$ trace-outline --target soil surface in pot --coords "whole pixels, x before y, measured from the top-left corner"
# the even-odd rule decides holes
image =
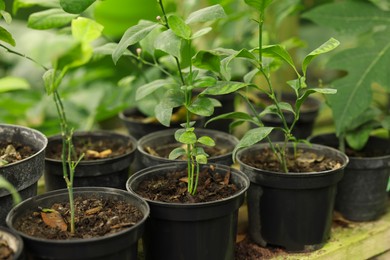
[[[84,155],[83,160],[95,160],[108,158],[112,158],[123,155],[130,152],[132,149],[132,143],[124,143],[111,138],[99,138],[99,140],[94,140],[89,137],[83,137],[75,136],[73,139],[73,143],[78,159],[83,153]],[[46,157],[52,159],[61,160],[62,144],[61,142],[56,143],[52,142],[54,143],[48,145],[46,149]]]
[[[179,170],[171,172],[165,175],[159,175],[149,179],[142,181],[135,191],[143,197],[152,200],[165,202],[188,203],[195,203],[213,201],[232,196],[234,194],[239,191],[236,185],[232,184],[230,180],[231,173],[218,173],[214,166],[213,166],[202,169],[199,175],[198,187],[195,195],[190,195],[187,191],[187,183],[188,179],[186,170]]]
[[[29,157],[36,153],[36,152],[32,147],[24,145],[20,143],[14,142],[0,141],[0,167],[5,165],[19,161]]]
[[[142,212],[136,207],[121,200],[107,199],[95,197],[87,197],[75,196],[75,234],[70,233],[70,216],[69,203],[67,202],[53,204],[50,208],[38,208],[33,211],[27,212],[15,221],[14,226],[16,229],[28,235],[41,238],[63,240],[78,238],[88,238],[99,237],[118,232],[134,225],[143,218]]]
[[[9,247],[8,242],[0,238],[0,259],[3,260],[11,260],[13,259],[14,251]]]
[[[289,172],[295,173],[314,172],[318,172],[339,169],[341,166],[341,162],[334,159],[325,157],[323,154],[318,154],[311,152],[304,151],[300,149],[298,149],[295,155],[293,154],[288,154],[287,159],[287,165]],[[274,152],[270,149],[264,149],[257,153],[242,157],[242,161],[256,168],[276,172],[281,172],[281,166]]]
[[[185,145],[182,146],[183,145],[177,143],[175,144],[170,144],[158,147],[145,146],[147,147],[143,148],[151,155],[156,156],[162,158],[169,158],[169,155],[172,150],[181,146],[184,148],[185,150]],[[224,155],[228,153],[228,149],[222,148],[216,146],[212,147],[205,146],[201,146],[204,150],[209,156],[210,157],[214,157]],[[186,157],[182,157],[179,159],[186,160]]]

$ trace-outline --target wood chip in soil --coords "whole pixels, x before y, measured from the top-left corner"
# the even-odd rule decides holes
[[[16,229],[28,235],[41,238],[54,239],[77,239],[99,237],[118,232],[134,225],[144,218],[142,212],[134,206],[126,202],[115,199],[109,199],[97,197],[88,197],[75,196],[75,207],[76,211],[75,218],[75,234],[69,233],[70,227],[70,218],[69,203],[67,202],[53,204],[49,209],[36,209],[32,211],[24,213],[24,215],[17,219],[14,225]],[[57,214],[49,216],[46,215],[46,219],[42,218],[42,212],[47,213],[58,212],[61,216],[53,216]],[[67,225],[67,229],[64,229],[62,221]]]

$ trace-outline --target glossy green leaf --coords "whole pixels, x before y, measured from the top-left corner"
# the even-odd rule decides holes
[[[338,91],[337,89],[329,88],[307,88],[297,100],[295,106],[296,104],[296,111],[300,111],[300,108],[307,98],[312,94],[317,93],[327,95],[331,95],[326,98],[330,98],[333,95],[337,93]]]
[[[212,52],[208,51],[200,51],[196,53],[196,54],[193,58],[193,65],[199,68],[216,72],[216,73],[220,73],[220,65],[221,67],[220,57]]]
[[[11,45],[14,46],[16,45],[15,41],[11,34],[7,30],[0,26],[0,41],[2,41]]]
[[[127,49],[128,47],[137,43],[148,35],[151,31],[155,29],[159,24],[153,22],[142,20],[136,25],[131,27],[127,30],[126,31],[120,41],[117,47],[113,53],[112,57],[115,64]]]
[[[214,109],[213,102],[207,97],[202,96],[198,96],[191,104],[191,105],[186,108],[191,112],[191,113],[202,116],[209,116],[213,114],[214,113]]]
[[[61,8],[61,7],[58,0],[14,0],[13,3],[13,13],[16,14],[19,9],[22,8],[28,8],[34,6],[40,6],[46,8]]]
[[[340,43],[339,41],[333,38],[330,38],[330,39],[314,50],[307,55],[304,59],[302,66],[303,75],[306,76],[306,71],[308,66],[314,58],[321,54],[327,53],[328,52],[336,48]]]
[[[34,13],[29,16],[28,21],[28,25],[30,28],[42,30],[61,27],[69,24],[76,16],[77,15],[67,13],[65,12],[61,9],[53,8],[55,9],[51,9]]]
[[[168,85],[172,84],[172,81],[165,79],[159,79],[154,81],[153,81],[142,86],[137,89],[136,94],[136,100],[139,100],[151,94],[158,89]]]
[[[170,28],[177,36],[186,40],[189,40],[191,37],[192,32],[190,27],[185,23],[183,19],[178,16],[174,15],[172,15],[168,17],[168,23]]]
[[[71,25],[72,27],[72,34],[74,38],[84,43],[88,44],[95,40],[101,36],[103,30],[103,26],[93,20],[87,18],[81,17],[76,18],[78,19],[73,20]]]
[[[298,76],[299,74],[296,68],[293,60],[291,56],[287,50],[283,47],[280,45],[270,45],[268,46],[264,46],[262,49],[263,55],[266,56],[273,58],[282,60],[289,64],[291,68],[295,71]]]
[[[9,77],[0,78],[0,93],[17,90],[25,90],[30,88],[30,85],[25,79],[21,78],[13,77],[9,76]]]
[[[172,160],[178,159],[178,158],[186,155],[186,153],[185,149],[184,149],[180,147],[173,149],[170,153],[169,155],[169,159]]]
[[[262,116],[272,113],[273,114],[278,114],[276,105],[275,104],[271,104],[266,107],[265,108],[260,114]],[[284,102],[279,102],[278,105],[281,110],[290,112],[294,114],[295,114],[295,112],[290,103]]]
[[[214,5],[196,11],[188,15],[190,16],[184,21],[188,24],[202,22],[212,21],[218,19],[224,18],[227,16],[226,15],[221,5]]]
[[[203,76],[205,77],[200,77],[196,79],[194,83],[194,87],[199,88],[203,88],[210,87],[216,84],[217,81],[218,80],[213,77],[207,76]]]
[[[238,90],[248,86],[252,84],[248,83],[239,82],[227,81],[218,81],[215,85],[215,86],[210,87],[203,91],[201,94],[208,95],[222,95],[232,93],[238,91]]]
[[[156,39],[154,45],[156,49],[161,50],[179,59],[181,59],[181,57],[182,39],[177,36],[172,30],[167,30],[163,32],[159,34],[159,35]]]
[[[64,11],[69,12],[67,13],[79,14],[86,10],[89,6],[93,4],[96,0],[60,0],[60,4]]]
[[[260,127],[258,128],[250,129],[250,130],[246,132],[234,149],[233,152],[233,160],[235,160],[238,150],[251,146],[259,142],[265,138],[271,133],[274,128],[272,127]]]
[[[207,136],[203,136],[199,138],[198,137],[198,142],[204,145],[209,146],[215,146],[215,142],[211,137]]]
[[[196,143],[197,142],[197,138],[195,133],[192,131],[187,131],[180,135],[179,142],[184,143],[182,144],[187,144],[192,145]]]

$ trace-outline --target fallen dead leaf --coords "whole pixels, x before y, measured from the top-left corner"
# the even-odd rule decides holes
[[[62,231],[66,231],[67,229],[67,225],[63,219],[61,214],[57,211],[53,210],[48,211],[50,212],[41,212],[41,217],[44,223],[52,228],[57,228],[61,230]]]

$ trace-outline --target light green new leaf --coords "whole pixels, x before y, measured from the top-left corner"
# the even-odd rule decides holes
[[[186,153],[185,149],[184,149],[180,147],[174,149],[170,152],[169,157],[170,160],[174,160],[182,156],[186,155]]]
[[[261,13],[264,13],[264,10],[271,4],[273,0],[245,0],[245,3],[250,6],[254,8]]]
[[[285,48],[280,45],[268,45],[270,46],[265,46],[262,48],[262,52],[264,56],[271,57],[276,59],[280,59],[286,62],[287,62],[296,73],[298,75],[299,75],[292,58],[291,56]]]
[[[70,23],[76,16],[77,15],[67,13],[62,10],[63,9],[53,8],[55,9],[51,9],[34,13],[29,16],[28,21],[28,25],[30,28],[42,30],[61,27],[66,25]]]
[[[185,131],[185,132],[181,134],[179,138],[179,142],[183,143],[184,144],[188,144],[192,145],[196,143],[197,142],[197,138],[195,133],[192,131]]]
[[[89,6],[93,4],[96,0],[60,0],[60,4],[64,11],[69,12],[67,13],[79,14],[86,10]]]
[[[40,6],[46,8],[61,8],[60,4],[58,0],[14,0],[13,5],[13,14],[16,14],[19,9],[22,8],[28,8],[34,6]]]
[[[203,136],[199,138],[198,141],[200,143],[207,146],[215,146],[215,142],[211,137],[207,136]]]
[[[45,88],[47,95],[51,95],[56,89],[56,88],[59,87],[52,83],[56,81],[56,79],[57,75],[55,75],[55,71],[54,69],[50,69],[44,73],[42,77],[44,82]]]
[[[321,54],[327,53],[328,52],[336,48],[340,43],[339,41],[333,38],[330,38],[330,39],[317,48],[311,52],[305,57],[303,61],[302,66],[303,75],[306,76],[306,71],[308,66],[314,58]]]
[[[191,113],[202,116],[209,116],[213,114],[214,112],[214,108],[213,103],[210,99],[210,98],[203,96],[198,96],[187,108]]]
[[[220,73],[220,68],[221,64],[220,57],[214,53],[209,51],[200,51],[196,53],[196,54],[193,58],[193,65],[199,68],[212,71],[219,73]]]
[[[178,16],[174,15],[172,15],[168,17],[168,24],[170,28],[177,36],[186,40],[189,40],[191,37],[192,32],[190,27],[185,23],[183,19]]]
[[[25,90],[30,88],[30,86],[28,82],[25,79],[21,78],[14,77],[8,76],[10,77],[5,77],[0,79],[0,93],[17,90]]]
[[[72,29],[72,34],[74,38],[84,43],[88,44],[90,43],[101,36],[103,30],[103,26],[96,22],[90,19],[82,17],[78,17],[77,19],[73,20],[71,25]]]
[[[188,15],[190,16],[184,21],[188,24],[200,22],[204,22],[211,21],[218,19],[224,18],[227,16],[226,15],[221,5],[214,5],[196,11]]]
[[[272,127],[258,127],[260,128],[249,129],[251,130],[247,131],[236,146],[233,151],[233,160],[235,161],[238,150],[251,146],[259,142],[268,136],[274,128]]]
[[[136,94],[136,99],[137,101],[151,94],[161,87],[167,86],[172,84],[172,81],[168,79],[159,79],[157,80],[156,80],[141,86],[137,89]]]
[[[357,34],[363,32],[367,31],[382,25],[390,25],[390,17],[389,12],[383,11],[366,1],[338,1],[333,3],[320,5],[317,7],[312,9],[308,12],[304,13],[302,17],[309,19],[322,26],[329,27],[342,32]]]
[[[207,164],[207,156],[203,154],[197,154],[195,158],[196,158],[196,161],[200,164]]]
[[[156,49],[161,50],[173,56],[178,58],[180,61],[181,57],[181,53],[182,39],[177,36],[172,30],[167,30],[163,32],[159,34],[159,35],[156,39],[154,45]]]
[[[207,27],[203,28],[198,31],[197,31],[194,33],[193,34],[191,38],[191,39],[195,39],[200,37],[206,34],[212,30],[212,28],[210,27]]]
[[[160,24],[152,22],[151,21],[141,20],[138,24],[127,29],[120,41],[117,47],[113,53],[112,57],[115,64],[127,49],[128,47],[137,43],[144,38],[154,29]]]
[[[252,84],[248,83],[239,82],[225,81],[218,81],[215,85],[204,90],[201,94],[204,95],[222,95],[232,93],[237,91],[238,90],[248,86]]]
[[[376,44],[373,46],[361,46],[338,53],[330,59],[328,66],[337,69],[342,69],[348,72],[348,76],[333,82],[333,87],[337,89],[337,95],[332,95],[328,97],[328,101],[331,106],[336,127],[336,133],[339,134],[346,130],[353,120],[359,120],[359,115],[365,111],[370,106],[372,98],[372,92],[371,87],[373,83],[377,83],[389,90],[390,90],[390,78],[388,75],[388,64],[390,64],[390,43],[387,36],[390,35],[390,27],[388,30],[376,33],[372,38]]]
[[[0,10],[0,16],[2,16],[7,24],[10,24],[12,22],[12,18],[10,14],[7,12],[3,10]]]
[[[13,46],[17,45],[16,44],[14,39],[11,34],[7,30],[0,26],[0,41],[6,42],[7,43]]]

